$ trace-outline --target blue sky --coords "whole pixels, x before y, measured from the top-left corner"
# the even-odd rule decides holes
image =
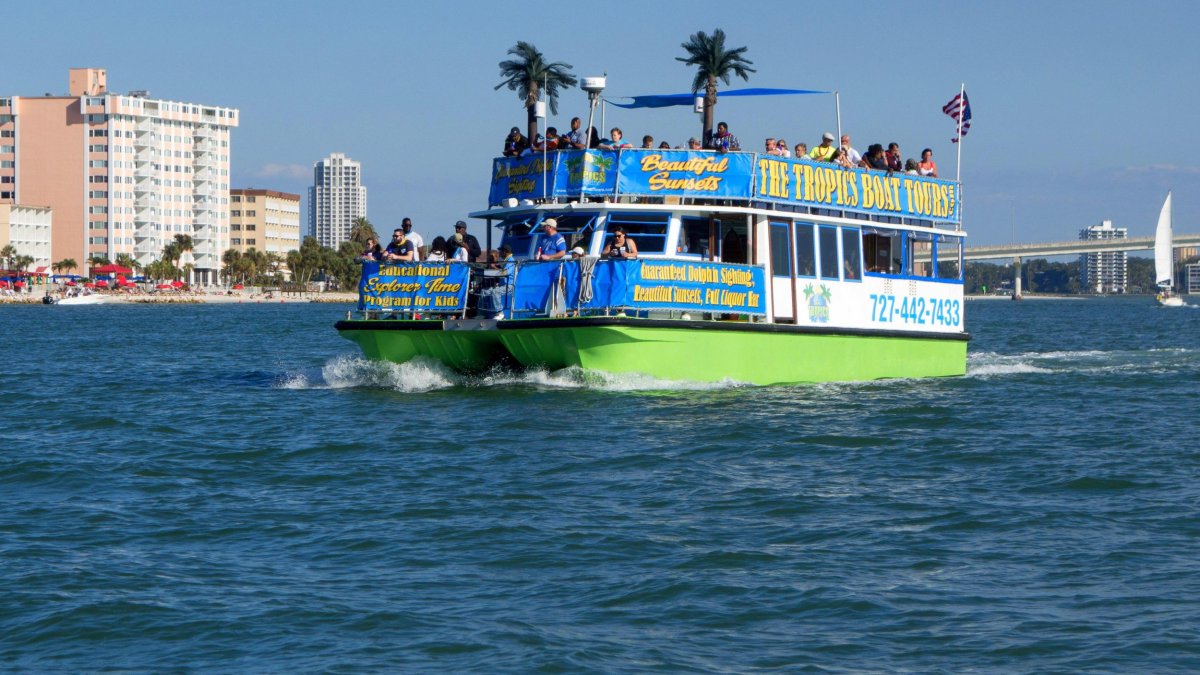
[[[337,151],[362,162],[371,220],[382,230],[411,215],[421,233],[450,233],[453,221],[485,206],[489,168],[509,127],[524,124],[524,112],[514,92],[492,88],[500,82],[497,64],[517,40],[531,41],[551,59],[572,64],[577,75],[607,74],[610,96],[686,91],[694,73],[675,58],[691,32],[724,28],[732,45],[745,45],[757,71],[747,86],[840,90],[843,128],[861,151],[872,142],[899,142],[907,158],[930,146],[944,176],[955,171],[954,122],[940,111],[965,81],[976,119],[963,147],[964,217],[973,245],[1010,241],[1041,241],[1073,239],[1080,228],[1108,219],[1138,235],[1151,235],[1166,190],[1174,190],[1176,232],[1200,232],[1199,88],[1200,42],[1192,35],[1200,16],[1200,2],[706,2],[612,2],[590,7],[551,3],[349,2],[41,2],[9,3],[4,10],[6,64],[0,70],[0,96],[66,92],[68,67],[106,67],[111,91],[150,90],[152,97],[237,107],[243,121],[233,136],[231,185],[306,193],[314,161]],[[715,112],[749,148],[759,148],[766,135],[813,144],[836,123],[830,96],[721,100]],[[606,122],[638,140],[646,132],[677,145],[700,131],[698,117],[685,107],[647,112],[609,108]],[[586,117],[586,95],[574,88],[560,97],[559,128],[575,114]]]

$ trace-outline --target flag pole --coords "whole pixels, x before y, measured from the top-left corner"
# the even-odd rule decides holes
[[[840,98],[840,93],[837,91],[834,92],[835,98],[835,107],[836,117],[837,137],[840,144],[840,138],[842,134],[841,123]]]
[[[960,110],[957,121],[958,131],[958,135],[956,167],[956,183],[958,184],[959,196],[959,217],[957,223],[957,230],[962,230],[962,200],[961,169],[962,131],[963,118],[965,114],[965,82],[960,84]]]

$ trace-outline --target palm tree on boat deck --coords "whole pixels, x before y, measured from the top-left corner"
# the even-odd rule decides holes
[[[517,91],[519,97],[524,100],[527,113],[527,136],[531,145],[537,137],[537,119],[534,106],[543,93],[548,101],[551,114],[558,114],[557,106],[559,91],[576,85],[578,81],[570,72],[572,65],[561,62],[547,62],[543,54],[532,44],[519,40],[507,53],[515,57],[498,63],[504,81],[494,87],[495,91],[506,86],[511,90]],[[543,84],[545,89],[542,93]]]
[[[711,138],[713,128],[714,110],[717,100],[717,79],[729,85],[731,75],[737,75],[748,82],[748,73],[757,72],[748,66],[753,64],[742,55],[748,50],[745,46],[734,49],[727,49],[725,43],[726,36],[722,29],[716,28],[711,36],[701,31],[690,36],[689,40],[681,45],[687,53],[687,57],[675,57],[679,61],[698,68],[692,84],[693,95],[704,89],[704,105],[702,139],[707,144]]]

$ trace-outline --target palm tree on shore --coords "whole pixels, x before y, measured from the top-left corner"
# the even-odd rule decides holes
[[[557,115],[559,90],[575,86],[579,80],[570,73],[572,65],[561,62],[547,62],[543,54],[532,44],[519,40],[507,53],[515,57],[499,63],[500,72],[504,80],[493,88],[497,90],[506,87],[517,92],[519,97],[523,100],[527,111],[527,136],[531,144],[537,136],[537,120],[534,104],[540,100],[543,94],[548,101],[551,114]]]
[[[690,36],[689,40],[681,45],[687,53],[687,57],[676,57],[676,60],[698,68],[692,84],[693,96],[704,89],[704,105],[702,138],[707,146],[712,135],[715,106],[717,102],[717,79],[729,85],[731,75],[736,75],[747,81],[750,73],[757,72],[748,66],[753,64],[742,55],[748,50],[745,46],[730,50],[725,47],[726,36],[722,29],[716,28],[710,37],[702,30]]]
[[[17,249],[12,244],[8,244],[1,248],[0,249],[0,264],[7,269],[13,267],[13,262],[17,254]]]
[[[367,239],[372,239],[378,242],[378,235],[372,223],[365,217],[356,218],[350,232],[349,241],[354,242],[360,246],[365,246]]]
[[[78,268],[78,264],[76,260],[72,258],[67,258],[54,263],[51,266],[53,272],[60,273],[64,273]]]

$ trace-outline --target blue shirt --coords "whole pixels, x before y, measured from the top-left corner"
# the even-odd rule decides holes
[[[538,251],[543,257],[561,252],[565,253],[567,249],[565,238],[557,232],[553,235],[548,234],[543,234],[539,243]]]
[[[414,247],[411,241],[406,239],[403,244],[398,245],[393,242],[389,244],[386,250],[387,253],[398,255],[403,255],[414,252]]]

